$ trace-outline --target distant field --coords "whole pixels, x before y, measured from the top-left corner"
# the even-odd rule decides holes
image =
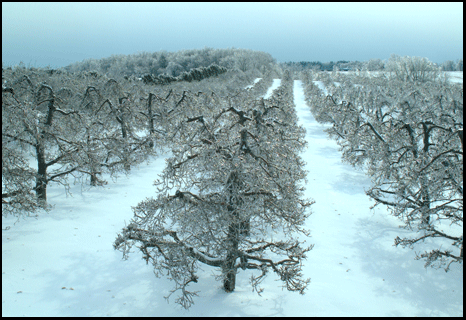
[[[458,83],[463,83],[463,71],[449,71],[445,72],[442,72],[442,74],[447,74],[451,82]],[[379,75],[384,72],[382,71],[341,71],[340,74],[345,74],[349,75],[358,74],[364,75],[375,76]]]
[[[463,83],[463,71],[451,71],[449,72],[445,72],[449,75],[451,83],[452,82]]]

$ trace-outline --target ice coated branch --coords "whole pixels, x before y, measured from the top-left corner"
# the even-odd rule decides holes
[[[311,84],[306,91],[314,115],[319,122],[331,122],[333,127],[326,130],[339,144],[343,153],[342,157],[344,161],[365,170],[372,180],[372,187],[365,193],[377,203],[385,205],[391,214],[402,220],[407,228],[421,232],[422,236],[396,240],[397,244],[413,245],[426,238],[441,238],[455,242],[447,249],[435,249],[420,256],[426,259],[428,264],[432,264],[439,258],[438,265],[443,265],[450,258],[449,264],[462,255],[462,226],[463,190],[463,152],[462,115],[463,97],[462,86],[438,80],[436,77],[425,77],[424,71],[417,72],[412,60],[421,65],[428,65],[426,61],[408,57],[393,57],[388,65],[396,77],[346,78],[344,83],[332,75],[328,76],[328,94],[323,98]],[[431,229],[433,225],[438,228],[444,224],[449,224],[445,232]],[[337,87],[330,85],[337,81],[341,83]]]
[[[301,199],[302,189],[299,185],[305,174],[299,153],[305,144],[304,130],[296,125],[291,98],[291,84],[288,88],[282,88],[281,95],[274,95],[273,106],[258,105],[251,92],[239,91],[233,96],[222,97],[215,95],[215,104],[211,100],[213,96],[185,91],[176,111],[166,119],[168,136],[177,137],[172,140],[172,156],[168,159],[166,168],[156,184],[159,192],[156,198],[146,199],[133,208],[134,216],[130,223],[115,240],[114,247],[122,251],[125,258],[133,245],[137,245],[146,261],[153,264],[156,275],[168,274],[175,283],[174,291],[180,294],[177,302],[187,308],[192,304],[193,293],[186,289],[198,280],[196,271],[201,263],[221,269],[221,278],[225,291],[231,292],[235,290],[237,270],[244,269],[258,270],[262,273],[252,283],[255,289],[268,269],[273,270],[288,290],[303,293],[310,280],[302,279],[301,265],[305,255],[313,247],[303,248],[293,239],[291,231],[309,235],[302,225],[309,214],[304,211],[313,203]],[[263,237],[282,228],[288,232],[281,242],[265,241]],[[267,111],[267,119],[262,117]],[[159,114],[167,115],[163,110]]]

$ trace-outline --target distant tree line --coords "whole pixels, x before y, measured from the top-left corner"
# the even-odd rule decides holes
[[[113,55],[109,57],[100,59],[87,59],[70,65],[64,68],[71,72],[96,71],[118,80],[119,78],[132,76],[141,77],[147,74],[158,76],[164,74],[163,78],[169,77],[177,77],[181,75],[185,72],[188,73],[197,68],[205,68],[214,65],[232,70],[236,69],[244,72],[250,70],[255,70],[263,74],[279,69],[275,59],[268,53],[246,49],[237,49],[233,48],[221,49],[206,48],[201,49],[183,50],[175,52],[162,51],[149,53],[145,52],[127,55]]]
[[[463,71],[463,59],[459,59],[455,62],[451,60],[449,60],[445,61],[441,66],[442,71]]]
[[[389,69],[390,65],[394,65],[393,61],[401,59],[405,59],[408,57],[401,57],[397,55],[392,55],[389,60],[371,59],[367,61],[359,62],[361,61],[344,61],[344,60],[335,62],[333,61],[328,62],[312,61],[288,62],[283,63],[282,66],[287,69],[294,71],[314,70],[317,71],[332,71],[336,70],[341,71],[381,71]],[[459,59],[455,61],[448,60],[440,64],[432,63],[433,66],[441,71],[463,71],[463,59]],[[418,58],[422,60],[427,58]]]
[[[363,63],[358,61],[348,61],[342,60],[336,62],[332,61],[328,62],[312,61],[288,62],[283,63],[283,66],[288,69],[288,68],[294,71],[301,71],[309,69],[319,71],[332,71],[336,68],[343,71],[358,70],[362,69]]]
[[[209,77],[216,76],[227,72],[227,68],[213,64],[208,67],[203,67],[191,69],[189,72],[182,72],[179,76],[175,77],[164,74],[158,76],[149,74],[147,74],[142,77],[142,81],[147,84],[167,84],[173,82],[180,81],[184,81],[191,82],[194,80],[199,81]]]

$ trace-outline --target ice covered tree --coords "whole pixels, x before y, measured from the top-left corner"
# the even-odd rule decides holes
[[[390,72],[391,77],[402,81],[421,82],[431,81],[435,81],[438,77],[440,73],[440,68],[432,62],[424,57],[413,57],[407,56],[401,57],[395,54],[392,54],[385,66],[385,69]]]
[[[138,89],[135,85],[125,88],[126,83],[122,80],[122,84],[113,79],[109,79],[97,88],[92,86],[92,91],[95,91],[94,106],[90,108],[89,113],[97,122],[94,121],[90,123],[101,125],[100,129],[101,135],[95,132],[94,140],[102,145],[103,156],[105,157],[105,162],[101,161],[100,166],[106,168],[108,172],[129,171],[132,165],[135,165],[147,159],[147,157],[155,153],[147,147],[154,144],[157,131],[150,130],[149,125],[154,126],[154,122],[150,122],[151,118],[146,115],[147,106],[143,101],[144,92]],[[90,86],[87,90],[89,93]]]
[[[332,123],[332,127],[327,130],[332,137],[336,139],[342,149],[343,159],[350,164],[364,168],[371,177],[373,185],[366,193],[378,204],[386,205],[392,214],[402,220],[406,229],[416,231],[415,235],[395,239],[395,245],[412,247],[421,242],[425,242],[431,249],[416,256],[426,260],[426,266],[445,266],[447,271],[451,262],[463,262],[463,250],[463,109],[462,86],[437,82],[424,83],[382,78],[362,78],[334,87],[329,87],[330,94],[320,102],[315,99],[313,108],[321,121]]]
[[[383,70],[384,68],[384,64],[382,60],[380,59],[371,59],[365,62],[364,61],[364,66],[363,68],[368,71],[376,71]]]
[[[47,199],[47,187],[52,181],[61,184],[68,188],[68,177],[72,176],[76,179],[89,176],[92,186],[103,182],[98,179],[97,174],[103,171],[115,174],[128,169],[130,165],[139,163],[154,151],[146,147],[153,137],[137,136],[136,131],[144,126],[145,122],[137,121],[136,117],[138,113],[131,94],[124,92],[114,80],[99,77],[96,73],[82,74],[77,75],[55,70],[17,68],[16,70],[4,70],[3,75],[4,80],[2,94],[2,151],[3,159],[2,182],[3,186],[2,201],[4,212],[18,212],[19,208],[13,205],[21,202],[25,213],[33,211],[35,205],[43,206]],[[34,200],[31,192],[37,194]]]
[[[138,247],[147,263],[152,262],[156,276],[167,274],[176,285],[169,295],[180,290],[176,302],[189,309],[197,292],[189,291],[188,285],[198,281],[197,271],[202,263],[219,269],[223,287],[229,293],[235,289],[237,271],[241,269],[257,270],[251,277],[252,287],[260,293],[259,285],[270,270],[276,273],[287,289],[303,293],[310,280],[302,278],[301,267],[302,261],[312,246],[303,246],[303,242],[298,240],[298,234],[309,234],[302,226],[310,213],[305,210],[313,203],[302,198],[303,189],[301,184],[305,178],[303,163],[298,154],[305,145],[304,130],[296,125],[296,121],[285,120],[284,115],[295,115],[294,109],[287,100],[272,105],[269,101],[248,99],[245,91],[222,101],[223,108],[207,115],[188,116],[178,123],[176,138],[177,143],[160,178],[156,182],[159,192],[156,198],[147,198],[133,208],[134,217],[118,236],[114,243],[115,249],[122,250],[125,259],[134,245]]]
[[[442,71],[455,71],[455,65],[454,61],[451,60],[447,60],[442,63],[441,68]]]
[[[2,139],[2,216],[12,215],[17,216],[33,214],[41,209],[47,209],[45,202],[37,198],[34,192],[36,174],[34,169],[30,167],[29,163],[17,149],[21,147],[18,143],[13,149],[9,144],[8,139]],[[2,123],[2,131],[7,129],[7,125]],[[2,120],[7,118],[2,115]]]
[[[44,82],[34,86],[29,76],[25,75],[15,81],[8,92],[3,91],[2,108],[3,123],[6,127],[2,132],[2,140],[5,144],[5,148],[19,148],[16,150],[30,150],[34,156],[37,163],[37,172],[34,176],[36,181],[34,189],[40,201],[46,201],[46,188],[49,181],[61,181],[62,177],[74,171],[78,168],[72,164],[55,167],[51,172],[51,167],[67,161],[78,151],[78,147],[71,137],[71,133],[80,121],[76,111],[59,108],[58,98],[53,88]],[[18,163],[26,161],[25,157]]]
[[[463,71],[463,59],[458,59],[456,63],[456,71]]]

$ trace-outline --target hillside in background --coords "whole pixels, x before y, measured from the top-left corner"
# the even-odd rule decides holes
[[[112,55],[111,57],[99,59],[88,59],[81,62],[76,62],[64,68],[69,72],[96,71],[113,77],[132,76],[140,77],[146,74],[157,75],[165,74],[169,76],[176,77],[195,68],[208,67],[213,64],[229,69],[237,69],[244,72],[253,69],[263,74],[267,72],[276,71],[278,66],[275,59],[268,53],[246,49],[233,49],[235,48],[221,49],[206,48],[202,49],[183,50],[175,52],[160,51],[151,53],[145,52],[127,55]]]

